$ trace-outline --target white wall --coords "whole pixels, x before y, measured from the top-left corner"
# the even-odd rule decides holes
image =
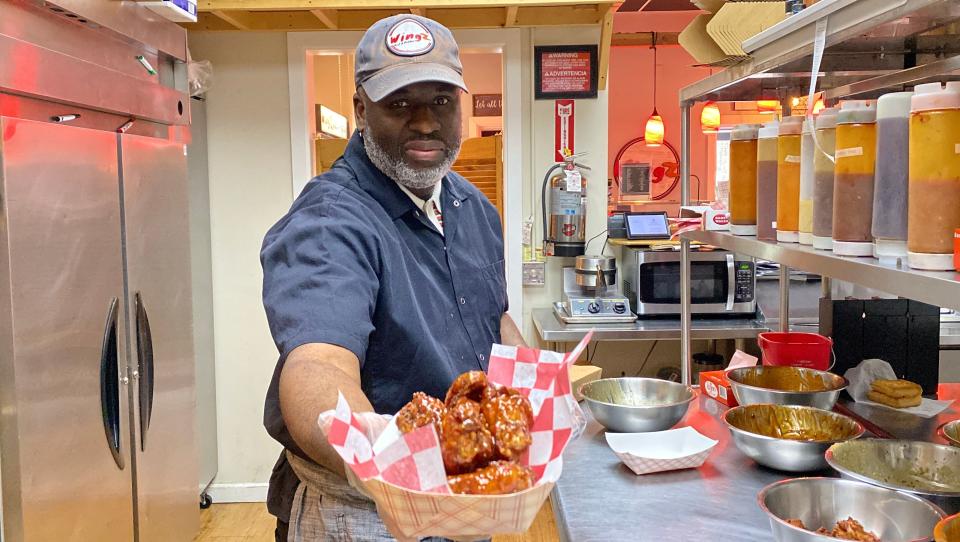
[[[190,47],[193,58],[211,60],[215,77],[208,98],[207,107],[214,318],[217,324],[215,334],[219,455],[219,472],[211,492],[216,501],[256,499],[265,497],[266,483],[280,447],[265,432],[262,425],[263,400],[278,355],[269,332],[261,300],[262,277],[258,251],[266,230],[286,212],[292,200],[287,75],[286,36],[282,33],[190,33]]]
[[[583,44],[599,43],[599,27],[548,28],[531,28],[524,63],[529,68],[525,70],[525,96],[524,112],[531,127],[531,140],[525,144],[524,154],[528,162],[526,185],[524,195],[524,217],[535,217],[533,242],[535,248],[542,245],[542,215],[540,209],[541,183],[548,168],[555,163],[554,142],[554,100],[533,100],[533,45]],[[599,91],[597,99],[583,99],[575,101],[575,153],[588,152],[580,161],[591,167],[591,171],[585,173],[587,197],[587,239],[606,229],[608,112],[607,91]],[[574,266],[574,258],[547,258],[547,269],[544,287],[524,287],[524,335],[529,342],[536,342],[537,336],[530,314],[532,309],[549,307],[562,296],[562,266]],[[603,241],[602,236],[590,246],[591,251],[598,251]]]

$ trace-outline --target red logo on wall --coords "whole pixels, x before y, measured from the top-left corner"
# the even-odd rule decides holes
[[[718,214],[713,217],[713,221],[718,225],[726,225],[729,223],[729,219],[728,215],[724,214]]]
[[[575,234],[576,230],[576,226],[573,224],[564,224],[561,231],[566,237],[571,237]]]

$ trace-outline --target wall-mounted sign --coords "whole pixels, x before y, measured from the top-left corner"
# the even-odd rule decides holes
[[[315,107],[316,125],[317,134],[323,134],[332,137],[346,139],[348,136],[348,123],[346,117],[318,103]]]
[[[598,81],[598,49],[596,45],[566,45],[562,46],[535,46],[535,99],[596,98]]]
[[[502,94],[477,94],[473,96],[473,117],[495,117],[502,116]]]

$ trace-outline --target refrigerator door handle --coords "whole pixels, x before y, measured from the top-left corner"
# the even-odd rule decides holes
[[[139,385],[140,442],[142,451],[145,451],[147,433],[150,425],[154,395],[154,354],[151,329],[147,312],[141,295],[139,291],[135,295],[135,305],[138,361]]]
[[[100,371],[100,390],[101,412],[106,439],[115,463],[122,471],[125,467],[121,449],[120,412],[120,390],[118,332],[119,299],[115,297],[110,301],[101,348]]]

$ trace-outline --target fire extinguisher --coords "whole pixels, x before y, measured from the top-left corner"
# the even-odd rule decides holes
[[[575,158],[583,154],[565,156],[564,161],[549,168],[544,178],[541,194],[544,240],[544,254],[548,256],[574,257],[584,254],[585,246],[586,204],[586,182],[580,170],[590,170],[587,166],[576,162]],[[549,207],[546,201],[549,187]]]

